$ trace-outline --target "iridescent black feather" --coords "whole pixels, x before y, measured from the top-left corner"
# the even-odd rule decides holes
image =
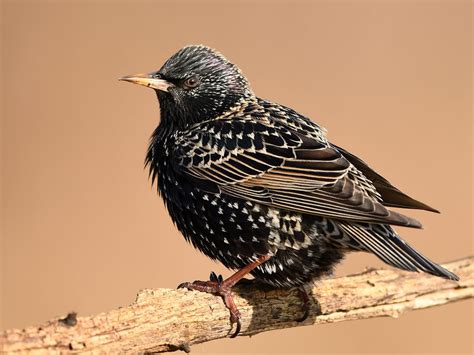
[[[401,239],[390,225],[397,225],[418,228],[422,225],[414,219],[386,208],[391,206],[436,211],[430,207],[407,196],[370,168],[360,159],[328,141],[323,128],[291,109],[256,97],[239,69],[220,54],[204,46],[188,46],[173,56],[153,75],[174,84],[167,92],[157,91],[161,109],[161,122],[153,134],[145,161],[173,220],[185,238],[206,255],[221,262],[229,268],[241,268],[263,255],[272,254],[271,259],[251,272],[256,279],[277,287],[300,286],[327,273],[350,251],[365,251],[373,253],[390,265],[407,270],[420,271],[455,280],[456,276],[418,253]],[[186,87],[186,80],[191,77],[198,86]]]

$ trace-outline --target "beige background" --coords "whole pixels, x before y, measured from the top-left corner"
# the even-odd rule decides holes
[[[216,48],[241,67],[258,95],[291,106],[329,128],[329,137],[336,143],[356,153],[403,190],[443,211],[441,215],[418,212],[410,213],[424,222],[424,231],[399,229],[406,239],[430,257],[441,262],[472,254],[472,2],[446,1],[222,2],[2,1],[2,176],[1,327],[23,327],[76,309],[82,316],[130,303],[140,287],[174,287],[182,281],[206,278],[211,270],[230,273],[192,249],[176,231],[142,168],[149,135],[159,121],[158,106],[152,91],[116,81],[122,75],[158,69],[167,57],[188,43],[203,43]],[[399,319],[380,319],[269,332],[254,337],[218,341],[193,347],[193,352],[431,352],[472,353],[473,302],[467,301],[408,314]],[[338,269],[338,275],[361,271],[366,266],[381,266],[373,255],[351,255]]]

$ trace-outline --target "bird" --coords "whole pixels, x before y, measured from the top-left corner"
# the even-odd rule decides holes
[[[371,168],[360,158],[328,140],[326,130],[308,117],[288,107],[256,96],[243,72],[219,52],[204,45],[187,45],[171,56],[158,71],[126,76],[119,79],[154,89],[159,103],[161,121],[151,136],[145,163],[172,220],[185,239],[204,254],[236,272],[226,279],[212,272],[208,281],[183,282],[179,287],[221,296],[230,313],[231,330],[235,325],[234,338],[241,331],[240,314],[232,296],[232,286],[249,274],[258,282],[277,288],[297,288],[303,304],[303,320],[308,316],[310,302],[304,286],[333,273],[335,267],[348,252],[360,251],[374,254],[384,262],[399,269],[426,273],[457,282],[457,276],[421,254],[400,237],[392,226],[422,228],[420,221],[390,209],[391,207],[439,212],[428,205],[408,196]]]

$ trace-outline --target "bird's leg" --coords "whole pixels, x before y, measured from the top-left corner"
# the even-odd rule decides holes
[[[209,281],[203,281],[185,282],[179,285],[178,288],[185,288],[202,292],[210,293],[214,295],[222,297],[225,305],[230,310],[230,320],[231,324],[236,323],[236,329],[231,338],[235,337],[239,334],[241,326],[240,321],[240,313],[234,302],[231,289],[236,283],[257,267],[270,259],[270,255],[259,256],[258,259],[239,270],[228,278],[224,280],[221,275],[217,276],[214,272],[211,272],[210,279]]]
[[[302,322],[306,320],[308,318],[310,310],[310,299],[308,294],[303,285],[302,287],[301,287],[297,289],[298,295],[302,302],[302,309],[303,313],[302,317],[297,320],[297,322]]]

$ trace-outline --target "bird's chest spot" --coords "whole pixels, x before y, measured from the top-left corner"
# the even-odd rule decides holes
[[[279,249],[283,250],[288,248],[298,250],[307,248],[312,244],[312,240],[315,236],[314,233],[310,233],[307,223],[304,219],[303,214],[292,212],[272,208],[268,208],[267,213],[267,220],[266,225],[270,227],[269,243]]]
[[[269,252],[268,238],[270,231],[265,217],[266,209],[259,205],[221,194],[215,194],[194,190],[181,202],[182,213],[175,217],[175,221],[187,240],[191,241],[196,247],[212,258],[217,258],[227,266],[232,267],[240,267]]]

